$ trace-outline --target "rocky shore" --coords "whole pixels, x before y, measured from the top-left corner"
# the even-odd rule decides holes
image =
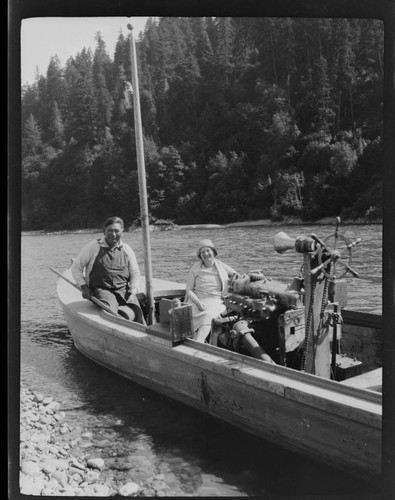
[[[327,217],[319,219],[309,220],[303,220],[299,217],[292,216],[288,216],[278,221],[274,221],[270,219],[263,219],[247,221],[243,221],[225,224],[196,224],[180,225],[174,224],[173,227],[168,226],[165,230],[202,229],[220,229],[236,227],[254,227],[259,226],[272,227],[285,226],[334,225],[336,217]],[[99,233],[103,230],[100,228],[87,228],[75,230],[75,229],[53,231],[49,230],[22,231],[22,235],[46,234]],[[340,221],[342,226],[351,225],[383,225],[383,218],[359,217],[361,218]],[[127,232],[141,231],[141,227],[137,228],[131,227],[124,230]],[[153,225],[149,229],[154,230]]]
[[[103,497],[116,495],[125,496],[166,496],[185,495],[177,481],[169,471],[160,473],[150,461],[149,457],[135,453],[129,456],[119,456],[110,435],[95,435],[91,432],[84,432],[77,420],[68,418],[60,403],[29,388],[22,382],[20,394],[20,462],[19,485],[21,494],[48,496],[99,496]]]

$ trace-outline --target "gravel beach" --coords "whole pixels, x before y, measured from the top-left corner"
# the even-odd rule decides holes
[[[103,497],[116,495],[125,496],[192,496],[183,490],[178,478],[169,470],[157,466],[143,450],[136,449],[130,456],[117,456],[117,443],[108,435],[84,431],[74,417],[70,418],[58,401],[32,390],[22,380],[20,391],[20,469],[19,479],[20,492],[27,495],[58,496],[99,496]]]

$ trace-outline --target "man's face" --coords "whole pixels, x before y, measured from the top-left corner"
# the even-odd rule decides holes
[[[105,238],[107,243],[110,247],[115,246],[120,240],[122,236],[123,232],[122,226],[118,223],[113,223],[105,228],[104,235],[105,233]]]

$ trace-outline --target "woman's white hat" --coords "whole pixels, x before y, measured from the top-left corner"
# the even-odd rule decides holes
[[[212,241],[213,240],[207,239],[202,239],[199,244],[199,248],[197,253],[198,257],[200,257],[200,253],[203,247],[208,247],[212,249],[214,253],[215,257],[218,253]]]

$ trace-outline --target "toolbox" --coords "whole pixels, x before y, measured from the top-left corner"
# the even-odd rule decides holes
[[[357,360],[358,359],[348,357],[342,354],[336,354],[336,367],[335,380],[340,381],[362,374],[362,362]]]

